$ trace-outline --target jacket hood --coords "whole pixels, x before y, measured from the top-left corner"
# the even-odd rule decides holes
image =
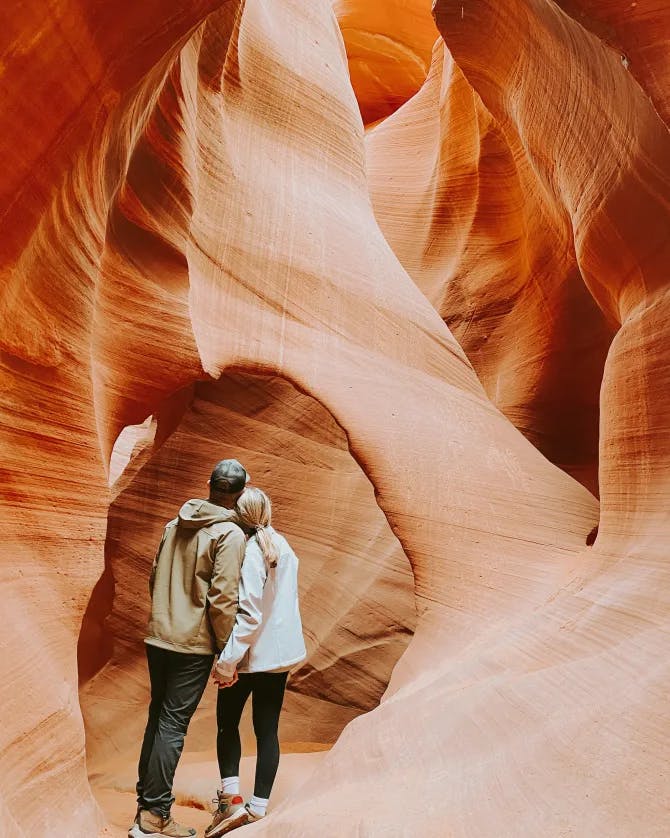
[[[235,510],[222,507],[205,500],[192,499],[183,504],[178,515],[178,526],[187,529],[199,529],[216,523],[227,522],[239,525],[239,520]]]

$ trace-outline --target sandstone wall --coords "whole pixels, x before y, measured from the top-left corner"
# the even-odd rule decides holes
[[[430,73],[419,94],[366,136],[369,183],[376,219],[404,268],[435,306],[472,363],[490,399],[545,456],[598,495],[599,390],[605,359],[616,326],[597,306],[586,287],[575,256],[570,215],[552,198],[518,137],[492,116],[443,42],[436,43]]]
[[[225,374],[217,382],[198,382],[181,400],[186,410],[175,432],[143,464],[141,447],[129,464],[113,490],[118,493],[109,510],[105,550],[107,567],[89,603],[79,642],[81,701],[86,725],[88,773],[106,772],[105,783],[132,789],[125,777],[114,776],[113,767],[123,765],[134,771],[146,719],[148,688],[143,642],[148,616],[147,579],[164,524],[174,516],[185,498],[207,495],[206,479],[213,463],[228,453],[241,457],[255,482],[272,496],[274,525],[289,538],[300,559],[301,610],[310,658],[291,678],[280,734],[286,750],[331,744],[353,717],[376,706],[388,683],[392,668],[408,644],[415,622],[413,582],[409,563],[376,503],[372,487],[349,454],[345,434],[320,405],[281,379]],[[208,689],[189,733],[188,751],[212,752],[216,727],[214,716],[216,688]],[[244,745],[254,747],[251,730],[245,730]]]
[[[58,812],[63,835],[84,836],[103,820],[89,792],[77,685],[76,648],[82,616],[103,567],[110,456],[121,429],[157,415],[155,450],[185,413],[180,394],[197,380],[242,372],[280,378],[318,402],[342,429],[414,571],[419,623],[379,708],[352,721],[300,793],[255,830],[274,835],[461,835],[665,835],[668,725],[667,416],[668,132],[660,114],[662,64],[649,49],[638,75],[593,31],[545,0],[435,3],[435,19],[451,57],[438,45],[422,99],[427,115],[425,135],[415,146],[418,185],[408,195],[409,207],[433,198],[431,176],[450,191],[442,213],[409,212],[412,225],[434,227],[435,265],[426,264],[389,232],[385,190],[394,176],[383,134],[367,143],[337,19],[327,0],[253,0],[207,4],[173,2],[100,10],[77,3],[2,9],[7,96],[2,99],[3,207],[1,326],[3,495],[3,655],[0,808],[14,835],[44,834]],[[512,374],[535,378],[498,402],[536,444],[546,430],[554,460],[594,473],[594,402],[604,353],[615,330],[604,365],[599,441],[600,534],[592,550],[583,543],[599,514],[593,495],[545,458],[489,399],[497,369],[504,390]],[[446,315],[467,345],[457,303],[460,294],[476,313],[477,290],[502,316],[491,315],[500,352],[463,350],[443,321]],[[583,452],[557,424],[544,396],[561,385],[583,353],[587,364],[572,398],[591,434]],[[462,144],[450,145],[447,115],[450,108],[469,122]],[[596,18],[621,20],[622,3],[592,4]],[[486,189],[474,209],[473,170]],[[548,265],[538,284],[532,281],[543,253]],[[537,348],[538,359],[525,364],[514,358]],[[475,337],[492,333],[473,316]],[[542,327],[542,295],[551,326]]]

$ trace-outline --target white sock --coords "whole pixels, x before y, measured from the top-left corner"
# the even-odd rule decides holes
[[[222,791],[226,794],[239,795],[240,791],[240,783],[239,776],[229,777],[221,778],[221,785]]]
[[[260,798],[255,795],[253,795],[250,800],[248,806],[252,813],[261,816],[265,816],[269,802],[269,799]]]

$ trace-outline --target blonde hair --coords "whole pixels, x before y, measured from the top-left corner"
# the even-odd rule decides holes
[[[247,487],[237,501],[237,512],[243,524],[254,531],[257,541],[268,567],[272,568],[276,567],[279,556],[268,528],[271,524],[272,514],[272,507],[270,499],[263,491],[255,487]]]

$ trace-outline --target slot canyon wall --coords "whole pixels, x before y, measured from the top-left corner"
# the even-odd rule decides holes
[[[201,382],[179,393],[158,411],[156,430],[162,413],[188,405],[178,427],[157,449],[149,424],[128,466],[113,484],[105,547],[106,571],[88,605],[79,640],[80,693],[87,734],[88,773],[101,776],[98,785],[133,791],[138,748],[146,724],[147,688],[143,642],[148,618],[147,571],[164,526],[187,497],[199,497],[211,464],[220,458],[222,443],[244,461],[255,483],[264,486],[274,500],[273,516],[279,529],[287,535],[301,559],[301,601],[309,658],[292,676],[282,720],[283,748],[300,751],[331,744],[351,718],[376,706],[387,685],[392,668],[409,641],[416,620],[410,565],[374,499],[373,489],[349,454],[345,435],[321,405],[278,378],[224,374],[217,382]],[[212,752],[216,690],[208,690],[189,730],[188,751]],[[251,730],[245,730],[245,745],[254,746]]]
[[[311,657],[294,684],[283,737],[290,742],[333,742],[296,794],[253,830],[275,836],[666,835],[670,600],[667,561],[670,438],[668,353],[670,224],[670,142],[667,107],[670,4],[608,0],[470,0],[374,4],[351,0],[202,0],[95,5],[78,0],[50,4],[10,2],[2,7],[1,268],[2,635],[0,829],[12,836],[112,834],[90,788],[82,710],[87,722],[89,772],[113,750],[125,760],[142,720],[125,713],[119,690],[139,708],[146,685],[140,663],[145,576],[156,534],[183,495],[196,493],[215,451],[230,445],[277,498],[277,514],[303,558],[303,594]],[[192,735],[205,742],[207,706]],[[598,522],[597,540],[589,549],[584,540]]]

